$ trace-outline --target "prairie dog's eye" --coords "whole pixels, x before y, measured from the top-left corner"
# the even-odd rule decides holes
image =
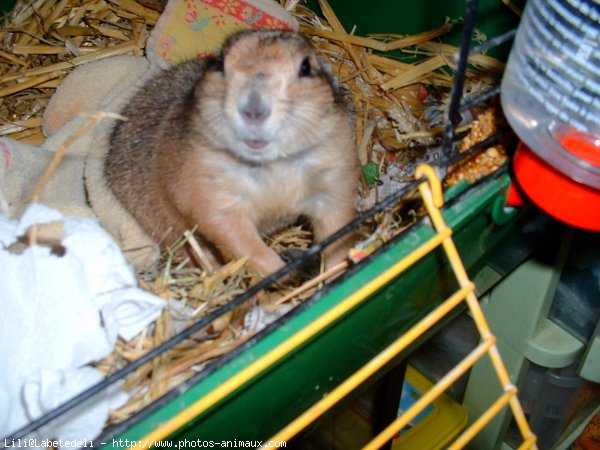
[[[311,70],[312,70],[310,61],[308,57],[305,57],[302,61],[299,70],[299,77],[307,77],[311,75],[312,74]]]

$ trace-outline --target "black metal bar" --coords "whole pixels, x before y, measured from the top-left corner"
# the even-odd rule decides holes
[[[390,369],[379,381],[372,409],[373,423],[373,432],[371,438],[373,439],[382,432],[397,418],[399,409],[406,372],[407,361],[403,360]],[[391,439],[380,449],[384,450],[391,450],[393,441]]]
[[[460,105],[464,87],[466,75],[466,71],[472,35],[478,6],[478,0],[466,0],[466,9],[458,56],[457,67],[451,94],[451,101],[448,113],[448,123],[443,137],[442,150],[442,154],[440,166],[445,176],[447,167],[447,163],[453,148],[453,141],[455,130],[461,120]]]

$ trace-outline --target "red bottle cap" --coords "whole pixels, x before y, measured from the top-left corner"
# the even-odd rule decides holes
[[[515,174],[519,187],[530,199],[534,203],[550,215],[570,225],[580,228],[593,231],[600,231],[600,190],[588,186],[578,182],[565,175],[547,163],[533,152],[525,144],[520,143],[514,158],[513,165]],[[592,164],[597,165],[600,160],[600,153],[597,148],[590,143],[575,136],[566,136],[561,144],[573,154],[578,156]]]

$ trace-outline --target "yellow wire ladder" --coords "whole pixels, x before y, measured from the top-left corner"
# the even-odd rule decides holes
[[[351,294],[347,298],[216,388],[158,427],[138,442],[154,442],[164,439],[246,383],[318,333],[435,249],[441,245],[446,254],[460,288],[436,308],[366,364],[302,414],[269,439],[273,442],[288,441],[313,422],[388,363],[462,302],[466,302],[481,337],[481,343],[416,402],[362,449],[373,450],[381,447],[391,439],[479,360],[488,354],[504,393],[450,445],[448,449],[459,449],[465,447],[476,434],[480,431],[508,404],[524,441],[518,450],[537,449],[536,436],[532,433],[516,394],[517,388],[512,383],[496,346],[496,338],[491,332],[474,292],[475,286],[469,279],[451,236],[453,232],[445,223],[440,210],[443,204],[441,182],[430,165],[419,165],[414,176],[419,180],[423,175],[426,180],[420,183],[418,188],[436,234],[404,258]]]

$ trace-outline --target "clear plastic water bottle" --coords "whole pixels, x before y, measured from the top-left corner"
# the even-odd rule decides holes
[[[502,84],[501,99],[504,111],[510,124],[521,139],[535,153],[556,169],[578,182],[600,190],[600,0],[528,0],[520,24],[507,65]]]

